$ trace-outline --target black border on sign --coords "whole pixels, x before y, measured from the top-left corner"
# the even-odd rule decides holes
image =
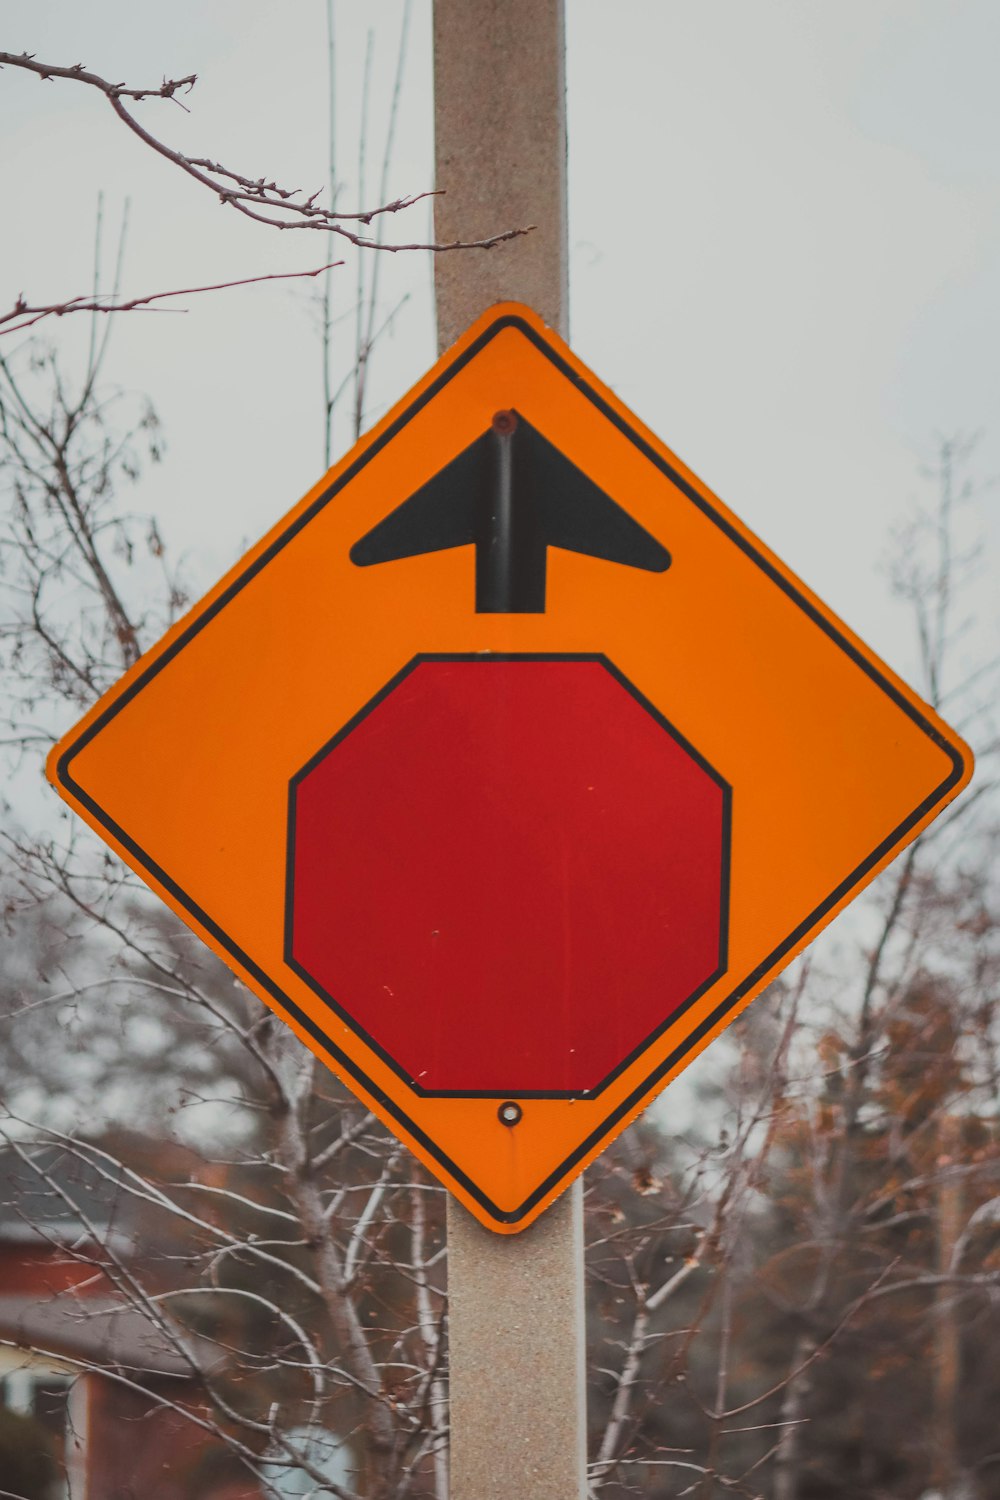
[[[276,1000],[330,1057],[336,1069],[359,1084],[496,1223],[516,1225],[553,1190],[557,1190],[574,1169],[723,1018],[916,826],[962,778],[964,759],[932,723],[830,620],[618,413],[529,323],[516,313],[504,313],[484,329],[347,468],[262,551],[80,735],[56,761],[55,778],[218,943],[262,989]],[[513,1210],[500,1209],[324,1032],[75,781],[69,768],[76,755],[304,528],[437,393],[494,338],[506,328],[516,328],[610,422],[830,638],[953,763],[950,773],[852,872],[643,1079],[527,1198]]]
[[[728,964],[728,939],[731,859],[732,788],[727,781],[606,656],[600,653],[507,653],[505,652],[419,653],[399,672],[289,780],[284,945],[284,963],[419,1096],[431,1098],[494,1098],[502,1100],[593,1100],[725,974]],[[474,662],[486,666],[499,662],[534,661],[593,662],[603,667],[722,791],[722,845],[720,867],[719,936],[716,968],[669,1015],[594,1086],[577,1090],[469,1089],[433,1089],[422,1086],[295,957],[293,941],[294,865],[297,790],[299,783],[423,662]]]

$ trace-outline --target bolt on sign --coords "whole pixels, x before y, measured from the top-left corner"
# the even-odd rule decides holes
[[[524,1228],[969,781],[973,759],[961,740],[655,438],[528,308],[506,303],[485,314],[386,418],[84,717],[50,754],[49,775],[61,795],[488,1227],[506,1233]]]

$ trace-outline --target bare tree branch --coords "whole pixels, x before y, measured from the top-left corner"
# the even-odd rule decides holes
[[[163,300],[273,281],[315,278],[336,267],[344,265],[344,261],[335,261],[313,269],[296,272],[273,273],[221,282],[207,285],[154,293],[119,301],[112,295],[107,298],[82,295],[60,303],[37,305],[30,304],[20,295],[13,308],[0,316],[0,334],[21,333],[47,317],[61,317],[71,313],[88,312],[97,315],[148,309],[152,304]],[[187,309],[169,309],[175,312],[185,312]]]
[[[350,224],[370,225],[378,216],[399,213],[439,191],[430,190],[399,198],[371,209],[347,213],[319,204],[320,188],[307,195],[302,189],[287,189],[262,176],[254,178],[232,170],[207,158],[189,157],[151,134],[126,107],[125,100],[137,102],[153,97],[181,104],[180,93],[190,94],[197,80],[197,74],[164,81],[156,88],[136,89],[110,82],[79,64],[67,67],[39,62],[32,54],[0,51],[0,65],[27,70],[45,81],[58,78],[82,83],[102,93],[118,117],[144,144],[215,195],[219,202],[258,222],[280,230],[291,229],[319,230],[340,236],[358,248],[389,251],[426,250],[437,253],[463,249],[488,249],[529,232],[534,226],[510,229],[494,235],[470,241],[390,243],[357,232]]]

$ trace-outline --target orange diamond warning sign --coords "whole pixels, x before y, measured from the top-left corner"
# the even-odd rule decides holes
[[[48,774],[63,797],[489,1228],[522,1229],[968,782],[973,764],[964,743],[655,438],[528,308],[504,304],[482,317],[392,412],[97,704],[51,753]]]

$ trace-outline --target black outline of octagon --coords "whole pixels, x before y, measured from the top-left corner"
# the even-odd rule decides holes
[[[418,1097],[451,1098],[582,1100],[596,1098],[725,974],[728,966],[728,950],[732,821],[732,788],[728,782],[603,653],[598,653],[419,653],[293,775],[289,783],[284,924],[284,962]],[[716,969],[598,1083],[587,1090],[523,1090],[512,1085],[498,1090],[432,1089],[422,1086],[295,957],[293,949],[296,803],[297,787],[332,751],[422,663],[437,661],[474,662],[487,666],[497,662],[524,661],[548,661],[595,662],[602,666],[722,791],[722,845],[720,867],[720,891],[718,963]]]

